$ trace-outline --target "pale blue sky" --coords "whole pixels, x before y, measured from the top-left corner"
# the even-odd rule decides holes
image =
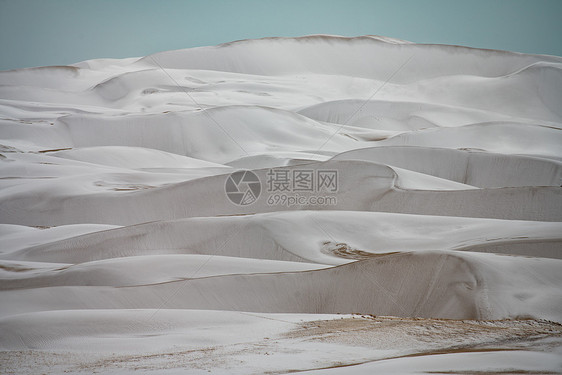
[[[322,0],[282,0],[278,1],[262,0],[219,1],[213,0],[190,1],[168,0],[153,1],[141,0],[0,0],[0,70],[34,66],[67,64],[93,58],[142,56],[159,51],[217,44],[234,40],[272,36],[296,36],[312,34],[335,34],[349,36],[370,34],[390,36],[422,43],[438,43],[546,54],[562,56],[562,0]]]

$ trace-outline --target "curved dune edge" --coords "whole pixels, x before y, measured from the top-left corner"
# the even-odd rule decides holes
[[[11,213],[0,218],[7,224],[32,225],[61,225],[77,223],[93,223],[119,225],[128,225],[151,221],[201,216],[229,215],[290,210],[336,209],[341,210],[376,211],[432,215],[492,218],[516,220],[561,221],[562,207],[561,190],[554,187],[521,187],[490,189],[475,189],[471,187],[467,190],[453,182],[445,183],[445,191],[440,180],[428,176],[426,181],[414,178],[412,187],[421,182],[423,187],[438,181],[440,190],[400,189],[400,173],[385,165],[353,160],[333,161],[307,164],[307,170],[337,170],[339,182],[336,202],[332,205],[269,205],[265,193],[251,206],[235,206],[225,194],[223,189],[228,175],[206,177],[156,188],[131,188],[130,184],[125,185],[127,192],[114,191],[104,194],[83,193],[66,189],[61,191],[59,182],[43,182],[25,191],[18,186],[4,190],[4,198],[0,203],[0,212]],[[266,182],[269,168],[254,171],[261,182]],[[33,207],[41,207],[32,215],[28,214]],[[285,167],[290,171],[301,166]]]
[[[332,158],[336,160],[363,160],[386,164],[478,187],[487,188],[529,186],[558,186],[562,175],[562,164],[558,161],[528,156],[499,154],[474,150],[457,150],[441,148],[408,146],[382,146],[353,150],[341,153]],[[512,172],[517,169],[526,170],[525,174]]]
[[[2,299],[7,302],[0,310],[2,316],[49,310],[84,309],[127,309],[150,308],[163,304],[169,308],[298,313],[357,313],[387,316],[416,317],[455,319],[482,319],[529,318],[562,321],[558,307],[562,300],[559,288],[561,278],[557,271],[560,261],[519,258],[507,258],[484,254],[433,252],[392,254],[326,269],[293,273],[218,276],[160,284],[118,288],[96,287],[48,287],[37,289],[2,291]],[[494,268],[506,264],[514,272],[509,276]]]
[[[371,254],[405,251],[458,249],[476,251],[503,247],[507,254],[510,247],[520,247],[519,251],[514,250],[514,254],[537,256],[536,252],[551,251],[548,257],[560,258],[560,223],[416,215],[376,212],[336,211],[294,211],[238,216],[192,218],[169,221],[147,223],[92,233],[30,247],[7,253],[1,258],[15,261],[75,264],[99,260],[141,255],[196,254],[238,257],[250,259],[263,259],[336,265],[350,261],[355,258],[343,259],[333,252],[339,245],[349,249]]]
[[[396,59],[407,57],[413,53],[420,54],[420,60],[415,62],[422,66],[416,67],[416,75],[423,77],[438,72],[423,57],[433,54],[429,60],[447,58],[447,65],[451,71],[440,72],[441,76],[473,68],[469,65],[484,55],[491,60],[486,67],[479,67],[482,74],[499,74],[493,68],[499,69],[501,62],[508,63],[510,67],[522,62],[527,64],[502,74],[511,74],[535,62],[542,61],[560,62],[560,58],[553,56],[537,56],[490,50],[482,50],[456,46],[389,43],[370,36],[351,38],[314,35],[299,38],[271,38],[248,40],[224,44],[216,47],[207,47],[163,52],[148,56],[138,61],[149,64],[153,63],[152,57],[166,68],[201,68],[257,74],[279,74],[288,72],[294,69],[305,70],[314,67],[316,71],[335,72],[352,75],[375,74],[386,64],[367,64],[375,54],[385,54],[389,64],[396,63]],[[257,51],[262,52],[268,48],[289,57],[281,65],[273,54],[256,61],[250,57]],[[331,65],[317,64],[318,60],[331,60]],[[364,59],[349,59],[360,52]],[[233,60],[237,62],[237,66],[229,65]],[[509,69],[505,65],[502,69]],[[311,49],[311,44],[316,49]]]

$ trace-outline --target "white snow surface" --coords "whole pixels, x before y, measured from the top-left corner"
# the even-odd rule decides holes
[[[269,38],[159,53],[141,58],[89,60],[68,66],[41,67],[0,72],[0,373],[81,373],[260,374],[264,373],[373,374],[561,373],[562,362],[562,58],[442,45],[423,45],[380,36],[347,37],[318,35],[295,38]],[[252,170],[259,182],[259,196],[253,182],[238,180],[244,170]],[[233,203],[232,185],[251,199]],[[334,177],[337,184],[321,186],[322,174]],[[312,180],[295,181],[303,173]]]

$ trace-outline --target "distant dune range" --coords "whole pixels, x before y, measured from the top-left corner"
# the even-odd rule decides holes
[[[404,356],[431,356],[446,368],[420,363],[424,371],[456,373],[508,372],[551,373],[560,367],[562,300],[562,58],[451,46],[418,44],[377,36],[350,38],[320,35],[297,38],[269,38],[159,53],[141,58],[89,60],[68,66],[42,67],[0,72],[0,360],[6,372],[33,373],[41,360],[43,372],[90,372],[100,360],[110,371],[132,370],[139,361],[147,371],[164,369],[161,353],[171,356],[166,368],[229,373],[283,373],[351,365],[359,372],[377,368],[414,374]],[[314,191],[271,191],[271,169],[290,176],[300,171],[337,173],[337,188]],[[225,192],[228,176],[238,170],[252,170],[261,182],[260,196],[250,205],[234,205]],[[306,200],[293,204],[271,204],[272,194],[297,195]],[[307,200],[320,196],[335,200],[312,204]],[[81,360],[77,353],[89,353],[93,359]]]

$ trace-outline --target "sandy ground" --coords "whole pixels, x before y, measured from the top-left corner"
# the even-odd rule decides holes
[[[509,367],[509,373],[558,373],[560,362],[559,351],[562,338],[562,325],[553,322],[529,320],[479,321],[461,321],[426,319],[411,319],[354,315],[326,320],[318,320],[295,324],[286,332],[254,341],[250,340],[223,346],[207,346],[190,350],[179,350],[140,354],[95,354],[87,352],[20,351],[2,352],[2,360],[5,373],[66,373],[112,373],[140,371],[154,371],[202,373],[258,373],[281,374],[322,369],[339,368],[361,364],[373,364],[393,361],[400,367],[400,362],[407,362],[410,358],[477,353],[495,354],[524,352],[550,354],[540,368],[528,371],[523,367]],[[341,353],[339,358],[328,359],[332,352]],[[480,373],[479,364],[475,363],[474,371]],[[285,360],[294,357],[297,363]],[[454,365],[450,372],[456,373]],[[462,369],[457,373],[464,373]]]

